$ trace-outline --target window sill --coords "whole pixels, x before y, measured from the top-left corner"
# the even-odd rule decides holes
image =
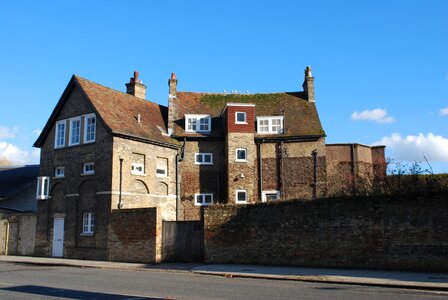
[[[249,204],[248,203],[247,201],[243,202],[239,201],[234,202],[239,205]]]
[[[54,180],[61,179],[65,179],[65,176],[55,176],[51,178]]]
[[[93,233],[80,233],[80,236],[92,236],[95,234]]]
[[[247,163],[249,161],[247,160],[235,160],[235,162],[243,163]]]
[[[81,173],[80,176],[88,176],[95,175],[95,173]]]
[[[141,176],[145,177],[148,175],[144,174],[134,173],[131,172],[131,175],[136,176]]]
[[[235,122],[235,124],[247,125],[249,123],[245,122]]]
[[[198,163],[196,162],[193,164],[198,165],[214,165],[214,163]]]

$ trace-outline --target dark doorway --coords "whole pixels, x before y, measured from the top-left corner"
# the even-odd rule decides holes
[[[162,262],[203,262],[204,250],[203,221],[163,221],[162,228]]]

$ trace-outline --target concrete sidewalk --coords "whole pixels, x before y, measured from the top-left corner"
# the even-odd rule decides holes
[[[19,263],[53,266],[63,266],[93,268],[103,268],[127,270],[142,271],[148,270],[155,271],[164,271],[193,273],[207,275],[215,275],[229,277],[239,277],[304,281],[347,284],[365,285],[419,289],[443,291],[448,291],[448,273],[405,272],[347,269],[308,268],[250,265],[213,264],[207,265],[202,264],[180,263],[146,264],[99,261],[79,260],[56,258],[28,257],[24,256],[0,256],[0,262]]]

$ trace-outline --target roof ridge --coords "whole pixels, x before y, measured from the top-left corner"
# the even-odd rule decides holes
[[[177,91],[177,93],[187,93],[203,95],[221,95],[219,96],[226,95],[239,95],[243,96],[258,95],[268,95],[283,94],[300,93],[304,93],[304,91],[290,91],[276,92],[256,93],[234,93],[228,92],[230,93],[216,92],[204,92],[184,91]]]
[[[148,99],[143,99],[129,94],[110,87],[104,85],[91,80],[75,74],[73,75],[79,82],[79,79],[87,81],[90,83],[91,83],[118,93],[125,95],[128,97],[131,97],[131,99],[140,101],[144,101],[151,104],[154,104],[166,107],[166,106],[163,105],[155,102]]]

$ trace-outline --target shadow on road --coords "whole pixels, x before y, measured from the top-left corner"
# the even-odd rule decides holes
[[[148,299],[152,300],[171,299],[169,298],[162,298],[144,297],[128,295],[108,294],[110,293],[93,292],[77,290],[65,289],[60,289],[52,287],[41,286],[31,285],[25,285],[23,286],[18,286],[5,288],[1,288],[0,290],[10,291],[14,292],[31,294],[43,296],[49,296],[62,298],[77,299],[110,299],[114,300],[125,299]]]

